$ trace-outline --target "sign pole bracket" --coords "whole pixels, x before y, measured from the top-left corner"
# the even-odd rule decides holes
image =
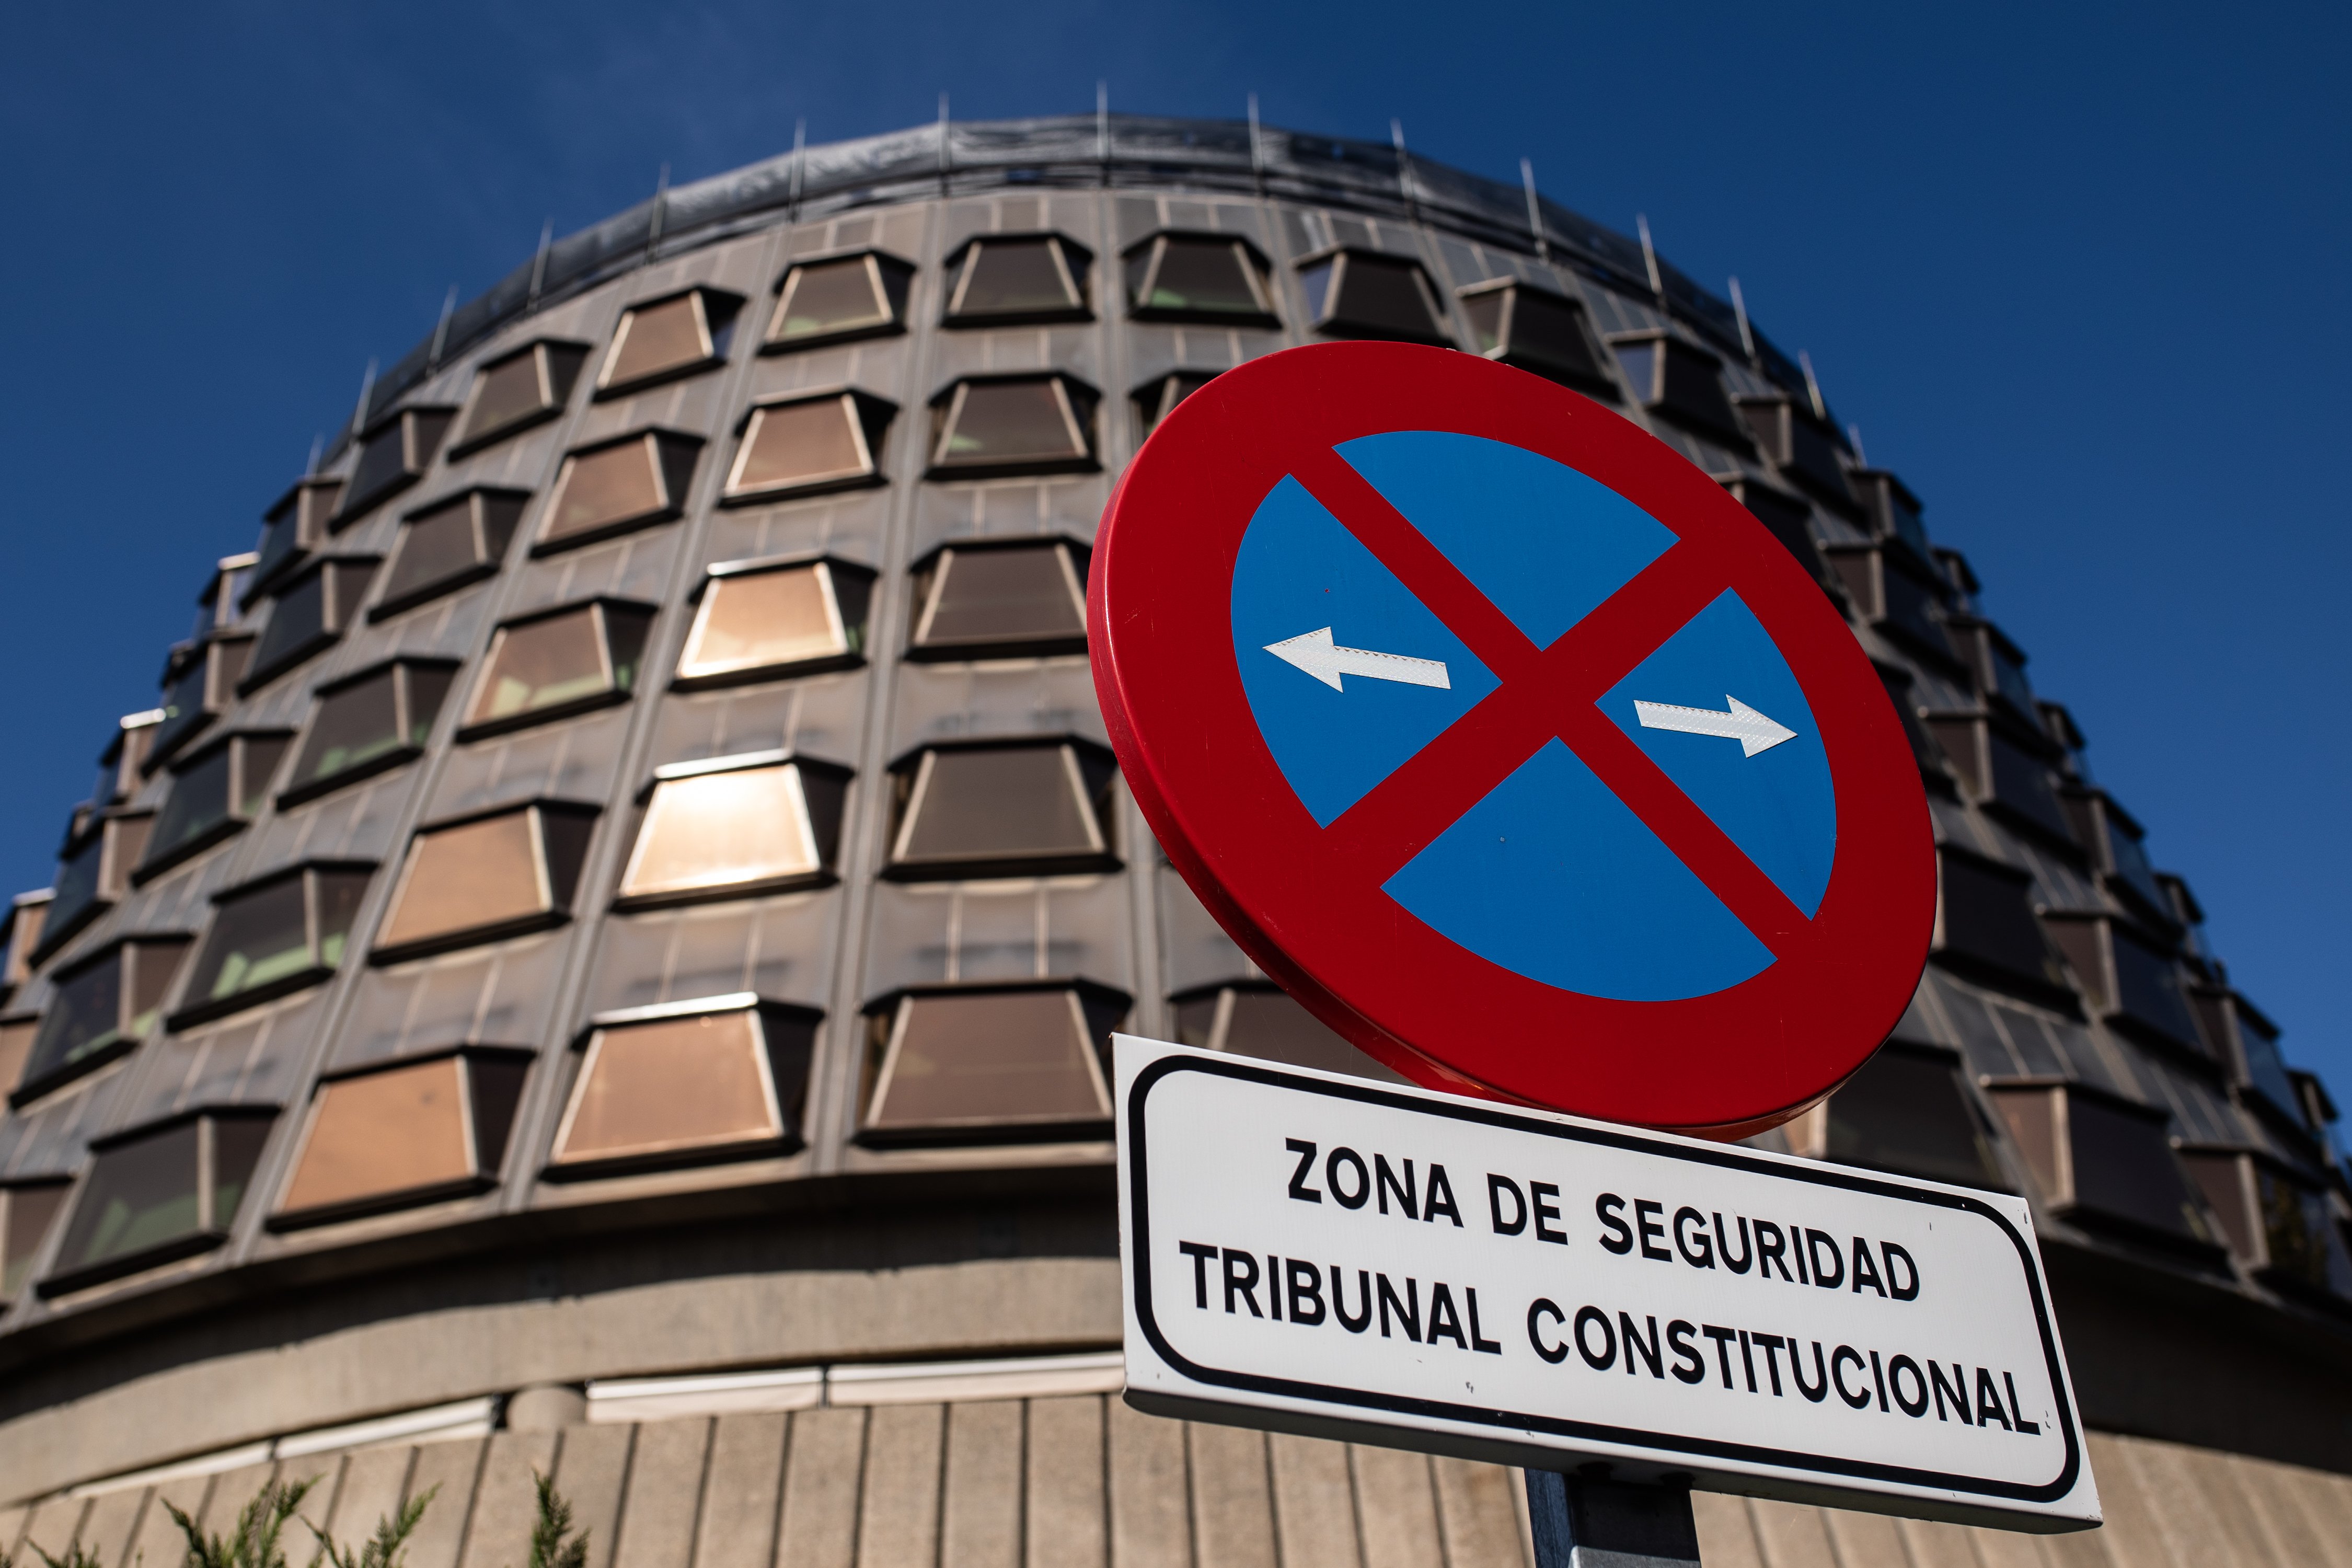
[[[1572,1475],[1528,1468],[1524,1473],[1536,1568],[1698,1568],[1700,1556],[1688,1485],[1626,1483],[1607,1479],[1605,1465],[1595,1465]]]

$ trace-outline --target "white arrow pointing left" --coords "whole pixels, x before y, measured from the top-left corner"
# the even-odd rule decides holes
[[[1336,645],[1331,628],[1328,626],[1264,647],[1265,650],[1335,689],[1344,691],[1342,676],[1350,675],[1424,687],[1451,689],[1445,663]]]
[[[1795,737],[1796,732],[1780,724],[1727,693],[1727,712],[1638,700],[1634,703],[1641,727],[1738,740],[1745,756],[1750,758]]]

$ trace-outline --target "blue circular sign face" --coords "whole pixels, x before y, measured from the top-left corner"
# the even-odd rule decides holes
[[[1933,921],[1934,866],[1923,795],[1908,745],[1875,672],[1826,596],[1762,524],[1670,448],[1575,393],[1470,356],[1389,343],[1290,350],[1223,374],[1165,419],[1122,479],[1097,546],[1088,607],[1097,687],[1128,779],[1171,860],[1250,955],[1336,1029],[1422,1081],[1483,1089],[1620,1120],[1737,1131],[1784,1118],[1835,1085],[1875,1047],[1909,1000]]]

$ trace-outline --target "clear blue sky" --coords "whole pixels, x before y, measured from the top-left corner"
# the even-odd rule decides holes
[[[236,1],[13,10],[0,59],[0,184],[10,216],[0,248],[0,515],[12,548],[0,595],[11,764],[0,777],[0,889],[39,886],[113,715],[152,704],[162,658],[213,558],[252,542],[260,512],[352,405],[368,358],[394,359],[428,331],[450,283],[470,295],[527,257],[546,217],[565,232],[643,198],[665,162],[688,180],[784,150],[798,116],[824,141],[929,121],[944,89],[960,119],[1087,110],[1101,78],[1119,110],[1237,117],[1254,89],[1269,122],[1377,139],[1400,117],[1416,151],[1505,180],[1529,155],[1548,194],[1621,228],[1646,211],[1664,254],[1708,284],[1738,273],[1756,317],[1786,347],[1808,347],[1839,410],[1927,502],[1930,530],[1969,554],[2042,691],[2074,707],[2101,779],[2147,825],[2158,862],[2189,877],[2240,984],[2286,1026],[2288,1049],[2352,1100],[2352,1037],[2339,978],[2349,940],[2347,425],[2352,423],[2348,26],[2342,7],[1579,5],[621,5],[603,2],[317,6]]]

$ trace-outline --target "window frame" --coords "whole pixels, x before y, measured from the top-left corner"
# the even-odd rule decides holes
[[[1725,362],[1718,354],[1663,327],[1608,333],[1605,340],[1636,405],[1644,412],[1736,453],[1753,453],[1755,446],[1750,430],[1732,400],[1724,374]],[[1621,351],[1645,345],[1653,348],[1650,386],[1634,387]],[[1686,377],[1702,374],[1716,395],[1711,401],[1690,396]]]
[[[705,437],[658,426],[648,426],[570,448],[564,454],[532,529],[529,553],[535,558],[550,555],[670,521],[683,517]],[[648,445],[651,465],[661,489],[660,502],[651,509],[559,534],[548,532],[566,494],[578,459],[634,443]]]
[[[320,875],[356,875],[372,879],[379,866],[372,861],[309,858],[214,893],[210,900],[212,912],[198,933],[188,962],[194,966],[180,978],[183,994],[180,1007],[163,1017],[165,1032],[176,1034],[325,983],[340,972],[341,965],[323,963],[319,884]],[[220,997],[192,1000],[184,994],[206,954],[205,951],[220,931],[224,909],[299,878],[303,885],[306,943],[310,963],[301,969]],[[361,926],[366,889],[346,932],[342,963],[350,961]]]
[[[659,614],[658,605],[607,595],[599,595],[549,606],[497,624],[460,710],[454,742],[465,743],[625,703],[645,685],[646,662],[652,650],[652,627]],[[583,612],[593,613],[598,629],[596,643],[605,684],[601,690],[541,708],[476,721],[467,718],[497,670],[499,655],[511,631]],[[638,652],[635,671],[627,686],[617,685],[618,662],[614,656],[612,616],[614,612],[645,616],[645,640]]]
[[[1275,298],[1272,264],[1255,242],[1238,233],[1172,227],[1156,230],[1124,247],[1119,255],[1124,263],[1141,251],[1150,251],[1139,289],[1127,286],[1122,267],[1120,284],[1130,320],[1230,328],[1239,330],[1279,330],[1283,322]],[[1171,242],[1212,243],[1231,248],[1258,307],[1253,311],[1216,310],[1151,306],[1139,302],[1151,294]]]
[[[279,1108],[262,1105],[207,1104],[89,1140],[89,1159],[75,1184],[75,1193],[54,1223],[60,1228],[47,1247],[52,1263],[90,1194],[99,1160],[106,1153],[168,1134],[191,1122],[198,1126],[196,1190],[198,1209],[196,1227],[182,1236],[139,1251],[40,1278],[34,1288],[42,1300],[49,1300],[214,1250],[228,1241],[237,1211],[243,1209],[264,1162],[260,1157],[241,1184],[236,1208],[225,1217],[217,1214],[218,1162],[217,1128],[224,1121],[275,1122]]]
[[[1984,1156],[1985,1177],[1980,1181],[1964,1182],[1952,1175],[1924,1171],[1915,1166],[1841,1158],[1829,1152],[1829,1117],[1836,1089],[1786,1124],[1790,1151],[1801,1157],[1842,1164],[1853,1169],[1877,1171],[1988,1191],[2015,1194],[2017,1189],[2000,1155],[2002,1130],[1989,1121],[1989,1112],[1977,1102],[1975,1080],[1963,1052],[1954,1047],[1916,1039],[1889,1038],[1838,1086],[1840,1090],[1885,1054],[1941,1068],[1951,1075],[1956,1094]]]
[[[757,352],[764,356],[906,332],[913,277],[918,270],[916,265],[880,247],[869,247],[796,257],[788,261],[771,291],[775,299]],[[837,264],[863,258],[870,286],[887,307],[887,313],[830,331],[790,338],[777,336],[802,269]],[[889,274],[898,273],[898,287],[894,293]]]
[[[2168,1133],[2170,1113],[2105,1089],[2074,1079],[2045,1076],[1985,1079],[1983,1086],[2050,1212],[2080,1227],[2150,1244],[2211,1266],[2227,1264],[2227,1247],[2210,1233],[2202,1191]],[[2084,1201],[2080,1194],[2073,1122],[2073,1109],[2076,1100],[2150,1124],[2158,1147],[2168,1155],[2183,1192],[2199,1215],[2192,1226],[2175,1232]],[[2043,1148],[2019,1113],[2037,1099],[2048,1107],[2050,1142]]]
[[[593,345],[578,341],[543,336],[479,362],[451,426],[446,456],[454,462],[562,416]],[[534,359],[541,401],[537,410],[478,432],[469,429],[491,374],[528,355]],[[559,364],[563,358],[571,360],[568,369]]]
[[[1149,439],[1162,421],[1171,415],[1176,407],[1224,373],[1198,367],[1179,366],[1150,378],[1130,390],[1129,400],[1139,418],[1138,443]],[[1196,380],[1196,384],[1171,401],[1168,394],[1173,384]]]
[[[2137,919],[2168,940],[2178,940],[2186,931],[2178,910],[2160,901],[2130,879],[2116,858],[2112,837],[2119,833],[2139,846],[2145,861],[2145,828],[2102,787],[2077,785],[2062,789],[2061,797],[2074,821],[2077,834],[2103,888]],[[2150,865],[2151,881],[2160,877]],[[2163,884],[2158,880],[2155,891],[2160,895]]]
[[[1848,484],[1864,525],[1875,542],[1894,544],[1930,572],[1939,575],[1933,547],[1924,527],[1924,506],[1892,470],[1857,466],[1847,470]],[[1906,517],[1916,527],[1919,537],[1915,540],[1903,523]]]
[[[1133,1012],[1133,997],[1118,988],[1082,976],[1065,975],[1000,981],[935,983],[900,986],[871,1000],[861,1012],[868,1035],[856,1085],[852,1142],[872,1151],[1014,1144],[1081,1144],[1103,1142],[1112,1138],[1115,1114],[1108,1038]],[[876,1110],[886,1103],[916,1003],[929,998],[1035,994],[1057,994],[1066,998],[1104,1110],[1099,1119],[1044,1116],[927,1122],[910,1127],[876,1128],[870,1121]],[[1088,1014],[1089,1002],[1111,1016],[1111,1025],[1098,1031]],[[876,1021],[888,1019],[878,1051],[874,1039]]]
[[[841,384],[768,395],[753,399],[735,425],[736,448],[717,504],[729,507],[760,504],[887,484],[881,462],[887,431],[899,407],[895,402],[852,385]],[[741,477],[755,447],[756,433],[769,411],[829,401],[841,403],[862,460],[856,468],[835,470],[805,479],[746,487]]]
[[[912,587],[907,645],[901,659],[918,663],[964,663],[991,659],[1064,657],[1086,652],[1088,645],[1085,629],[1087,580],[1093,546],[1074,535],[1059,532],[1031,535],[987,536],[942,542],[920,556],[908,568]],[[1049,548],[1054,551],[1079,618],[1079,630],[1071,634],[1029,637],[957,645],[931,644],[922,640],[938,616],[956,553],[980,554]]]
[[[155,733],[140,765],[143,774],[150,778],[194,738],[219,718],[234,704],[236,689],[250,661],[257,639],[252,631],[219,633],[190,648],[176,651],[167,665],[163,685],[165,702],[158,707],[166,715],[155,727]],[[200,706],[184,714],[171,713],[167,703],[173,691],[199,658],[205,662],[204,694]]]
[[[364,604],[384,559],[373,554],[336,553],[312,556],[300,569],[282,575],[269,595],[274,622],[279,605],[309,578],[320,579],[320,627],[292,646],[278,651],[269,664],[261,662],[263,648],[270,635],[270,623],[265,622],[256,636],[254,651],[236,689],[237,697],[249,697],[330,648],[364,619]],[[358,577],[358,586],[347,609],[342,608],[345,574]]]
[[[856,773],[851,767],[784,748],[667,764],[656,769],[650,781],[637,793],[638,819],[608,907],[622,912],[743,900],[837,885],[840,879],[842,840],[846,822],[846,791]],[[782,873],[738,882],[632,892],[627,889],[650,843],[647,833],[655,800],[662,785],[712,775],[770,770],[786,771],[801,831],[816,854],[817,867],[808,871]],[[830,792],[834,798],[822,806],[811,798],[811,780],[821,780],[820,792]]]
[[[58,1223],[63,1217],[73,1183],[69,1175],[29,1175],[0,1181],[0,1310],[21,1298],[22,1289],[37,1289],[37,1269],[58,1233]],[[39,1237],[27,1256],[27,1272],[19,1293],[5,1290],[5,1271],[7,1255],[17,1222],[16,1194],[49,1193],[58,1195],[58,1205],[49,1214]]]
[[[1088,321],[1095,318],[1091,290],[1094,254],[1090,247],[1056,230],[984,232],[969,237],[943,258],[940,325],[950,328],[980,328]],[[1043,241],[1050,249],[1072,305],[998,311],[969,312],[961,303],[977,272],[971,263],[974,253],[991,244],[1006,245]]]
[[[2063,795],[2063,783],[2054,745],[2043,731],[2004,721],[1986,709],[1927,710],[1924,721],[1942,750],[1966,796],[1994,817],[2074,863],[2088,865],[2091,852],[2077,836],[2077,826]],[[2000,748],[2004,747],[2041,773],[2049,816],[2043,816],[2031,801],[2004,787]]]
[[[54,889],[40,889],[15,895],[5,916],[0,916],[0,941],[5,941],[5,964],[0,966],[0,999],[11,997],[30,979],[35,967],[29,954],[38,946],[49,906],[54,900]]]
[[[262,540],[251,553],[250,574],[237,592],[237,608],[247,612],[279,582],[290,575],[331,538],[346,481],[343,478],[311,475],[299,479],[265,512]],[[290,531],[290,542],[273,556],[270,544],[282,519]],[[228,568],[226,559],[215,571],[213,585],[225,590],[219,579]],[[199,595],[200,609],[212,595]]]
[[[2178,1151],[2195,1184],[2218,1220],[2230,1253],[2263,1284],[2294,1298],[2326,1302],[2342,1310],[2346,1294],[2299,1273],[2279,1255],[2276,1232],[2264,1211],[2264,1182],[2291,1189],[2306,1221],[2318,1210],[2317,1240],[2325,1259],[2332,1259],[2339,1268],[2326,1271],[2347,1277],[2347,1238],[2340,1225],[2329,1212],[2325,1181],[2263,1149],[2217,1144],[2183,1144]]]
[[[1884,540],[1868,542],[1832,542],[1823,550],[1844,588],[1855,615],[1877,633],[1918,661],[1953,677],[1965,676],[1966,669],[1943,627],[1949,589],[1940,575],[1917,566],[1909,551],[1894,549]],[[1890,577],[1899,578],[1921,593],[1928,627],[1915,627],[1903,618],[1888,588]]]
[[[448,672],[452,679],[440,702],[444,707],[457,688],[462,660],[400,654],[314,688],[310,709],[289,753],[299,763],[327,702],[344,692],[370,682],[388,670],[393,672],[397,737],[403,737],[401,742],[361,763],[310,781],[290,782],[276,796],[276,806],[283,811],[422,757],[429,748],[430,736],[423,742],[411,742],[404,739],[415,731],[415,699],[409,677],[415,670]],[[439,721],[440,707],[436,707],[432,724]]]
[[[612,401],[727,364],[733,348],[732,331],[747,300],[740,294],[699,282],[629,302],[621,308],[594,382],[592,401]],[[693,311],[701,353],[697,359],[616,382],[614,378],[636,314],[689,297],[694,301]]]
[[[747,991],[611,1011],[591,1017],[572,1044],[577,1062],[539,1177],[554,1182],[600,1179],[645,1172],[789,1157],[808,1149],[810,1118],[817,1113],[815,1071],[824,1010]],[[608,1031],[736,1013],[750,1013],[758,1038],[754,1054],[770,1122],[780,1130],[776,1135],[757,1139],[673,1141],[664,1144],[642,1146],[627,1153],[564,1158],[562,1152],[574,1130],[581,1106],[603,1052],[604,1037]],[[787,1103],[786,1079],[797,1071],[797,1097]],[[800,1031],[805,1045],[795,1042],[788,1031]]]
[[[695,691],[760,683],[864,667],[872,634],[874,585],[879,574],[873,567],[828,552],[791,553],[711,563],[691,597],[694,610],[670,679],[670,690]],[[688,659],[706,629],[709,615],[720,585],[730,580],[804,569],[814,570],[824,594],[829,623],[839,652],[812,658],[688,673]],[[844,607],[845,585],[853,596],[864,595],[863,612],[854,624]]]
[[[925,479],[936,482],[1026,476],[1099,472],[1101,468],[1098,423],[1101,395],[1091,384],[1069,372],[1047,370],[1003,373],[980,373],[958,377],[934,395],[928,404],[932,415],[932,431],[926,453]],[[1008,385],[1050,383],[1067,433],[1075,438],[1079,450],[1068,457],[1029,457],[956,462],[943,457],[968,405],[971,388],[981,385]]]
[[[257,793],[248,786],[251,742],[277,741],[284,745],[262,783],[262,807],[268,806],[267,788],[292,754],[298,731],[281,727],[239,728],[214,735],[202,745],[183,753],[169,769],[176,792],[181,779],[224,749],[229,753],[227,809],[221,820],[170,850],[156,849],[151,830],[149,851],[131,872],[131,885],[141,887],[243,831],[257,818],[242,813],[241,804]],[[157,827],[171,806],[169,793],[157,811]]]
[[[1843,443],[1831,427],[1789,392],[1776,392],[1735,395],[1730,401],[1754,445],[1784,482],[1850,521],[1860,519],[1863,510],[1847,481]]]
[[[1303,1066],[1314,1070],[1339,1071],[1377,1081],[1413,1087],[1412,1081],[1368,1053],[1320,1019],[1274,980],[1255,973],[1192,985],[1167,995],[1171,1036],[1186,1046],[1193,1042],[1181,1039],[1181,1026],[1177,1021],[1186,1007],[1205,1004],[1213,1008],[1205,1042],[1194,1047],[1282,1066]],[[1241,997],[1245,996],[1284,996],[1340,1045],[1354,1053],[1360,1061],[1346,1067],[1265,1056],[1234,1048],[1230,1040]]]
[[[2015,665],[2021,680],[2028,656],[1993,623],[1964,609],[1948,612],[1944,626],[1956,657],[1965,665],[1984,705],[2000,709],[2044,740],[2055,743],[2035,706],[2021,704],[2000,681],[2000,666],[2003,661]]]
[[[445,405],[413,405],[401,406],[372,420],[358,435],[352,444],[356,455],[335,515],[328,524],[331,531],[340,532],[394,496],[417,483],[431,468],[457,416],[457,408]],[[356,487],[368,447],[396,425],[402,442],[402,469],[397,475],[378,483],[373,490],[362,492]]]
[[[381,623],[500,573],[534,492],[508,487],[478,484],[439,496],[430,502],[404,512],[389,554],[383,558],[381,587],[365,615],[370,623]],[[392,590],[415,523],[461,505],[467,507],[476,549],[476,564],[396,593]],[[493,507],[512,507],[503,539],[494,540]]]
[[[91,896],[79,907],[59,910],[54,897],[46,912],[40,935],[29,956],[32,966],[38,968],[129,896],[136,889],[131,875],[152,833],[157,813],[153,807],[108,807],[68,837],[59,852],[59,873],[52,883],[53,896],[64,879],[63,867],[83,854],[94,851],[100,857]],[[126,842],[136,836],[135,847]]]
[[[318,1077],[302,1113],[291,1155],[279,1176],[274,1205],[261,1223],[272,1234],[311,1228],[487,1193],[500,1185],[505,1163],[512,1156],[530,1068],[538,1062],[540,1053],[530,1047],[467,1042],[326,1071]],[[331,1087],[450,1059],[459,1062],[461,1133],[472,1173],[465,1177],[429,1182],[298,1209],[283,1207],[300,1174]],[[503,1134],[497,1136],[498,1159],[488,1159],[480,1109],[481,1084],[475,1069],[479,1065],[517,1068],[520,1083]]]
[[[1490,349],[1478,349],[1474,323],[1472,353],[1562,383],[1589,395],[1597,394],[1613,402],[1622,397],[1619,378],[1612,371],[1613,354],[1601,339],[1590,311],[1581,299],[1536,280],[1516,277],[1501,277],[1458,287],[1454,294],[1466,317],[1472,301],[1496,293],[1503,296],[1497,320],[1496,345]],[[1572,317],[1586,354],[1586,363],[1572,366],[1548,354],[1529,352],[1514,344],[1514,327],[1521,295],[1540,295]]]
[[[1302,331],[1343,340],[1405,342],[1458,349],[1458,336],[1445,299],[1424,260],[1418,254],[1402,255],[1362,245],[1336,244],[1315,250],[1295,259],[1291,268],[1302,292]],[[1418,289],[1433,327],[1433,334],[1401,333],[1386,328],[1374,331],[1370,322],[1341,315],[1349,263],[1356,258],[1409,268],[1416,279]],[[1304,297],[1304,275],[1328,263],[1333,269],[1319,312]]]
[[[180,983],[195,944],[192,933],[163,931],[125,934],[94,949],[52,977],[50,996],[38,1014],[45,1025],[63,987],[110,962],[118,965],[115,1040],[98,1049],[44,1070],[36,1070],[42,1037],[38,1025],[16,1083],[7,1091],[6,1101],[12,1110],[20,1110],[131,1054],[166,1020],[171,994]],[[139,985],[138,969],[152,962],[164,963],[167,973],[155,1007],[156,1020],[142,1034],[130,1032],[141,1015],[132,1011]]]
[[[1749,473],[1733,472],[1714,475],[1725,491],[1767,528],[1844,615],[1851,608],[1844,584],[1831,567],[1812,526],[1812,506],[1807,496],[1769,483]]]
[[[893,810],[888,821],[881,878],[896,881],[966,881],[1032,877],[1100,875],[1122,868],[1116,822],[1117,759],[1108,746],[1076,733],[1048,734],[960,738],[923,742],[904,752],[887,769],[893,789]],[[921,817],[940,753],[1013,750],[1059,751],[1064,778],[1085,814],[1091,845],[1088,850],[1058,855],[1001,855],[908,860],[905,848]],[[1087,788],[1082,751],[1108,770],[1101,805]]]
[[[143,774],[143,765],[163,716],[160,708],[122,716],[99,759],[100,782],[93,793],[92,804],[100,808],[126,802],[139,790]]]
[[[593,837],[583,841],[581,864],[568,890],[555,888],[549,851],[548,819],[563,816],[588,824],[591,836],[602,808],[592,803],[539,796],[524,801],[511,802],[418,825],[408,837],[388,896],[375,923],[366,962],[372,967],[386,967],[459,949],[480,946],[566,925],[577,913]],[[422,844],[431,836],[515,815],[529,817],[538,910],[446,930],[396,943],[381,941],[400,910],[420,863]]]
[[[2029,871],[1956,844],[1937,844],[1937,898],[1930,956],[1942,968],[1999,992],[2057,1008],[2071,1015],[2079,1012],[2081,1002],[2058,964],[2060,956],[2040,918],[2043,911],[2034,900],[2035,880]],[[1981,950],[1955,943],[1948,924],[1948,884],[1949,867],[1955,863],[1971,873],[2011,884],[2019,896],[2018,908],[2023,919],[2016,932],[2030,931],[2043,953],[2043,970],[2032,975]]]

